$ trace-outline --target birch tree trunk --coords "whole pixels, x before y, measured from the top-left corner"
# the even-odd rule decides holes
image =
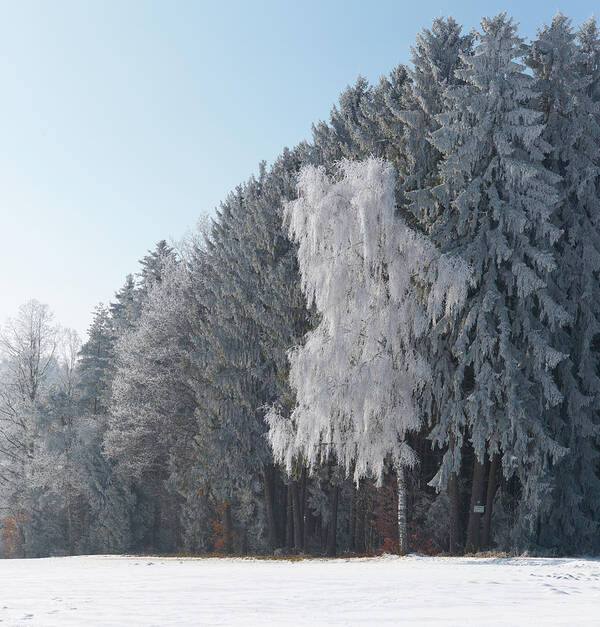
[[[398,548],[401,555],[406,554],[408,547],[407,516],[407,493],[406,472],[404,467],[399,464],[396,470],[397,480],[398,504],[397,516],[398,530]]]

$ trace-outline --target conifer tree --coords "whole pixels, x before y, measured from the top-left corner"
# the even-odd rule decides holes
[[[110,367],[110,362],[112,349],[111,332],[111,322],[109,316],[108,309],[100,304],[94,311],[92,323],[88,330],[88,338],[81,348],[79,362],[77,367],[79,384],[81,396],[81,401],[86,410],[94,415],[107,412],[109,404],[109,382],[107,378]]]
[[[155,301],[160,301],[162,278],[175,259],[174,251],[163,240],[139,263],[142,267],[137,281],[129,274],[122,290],[116,294],[116,301],[111,304],[112,342],[111,368],[107,377],[110,381],[110,405],[104,437],[104,453],[114,465],[119,479],[132,490],[137,502],[131,513],[136,535],[132,540],[138,547],[174,550],[172,528],[165,532],[160,526],[164,511],[176,510],[176,506],[169,502],[169,493],[165,488],[168,458],[162,452],[166,444],[164,438],[165,428],[161,429],[164,410],[159,395],[150,394],[157,389],[155,383],[158,374],[168,373],[168,358],[164,354],[163,327],[168,326],[169,318],[168,296],[156,306]],[[157,296],[152,303],[154,307],[146,315],[151,295],[155,292]],[[165,389],[166,394],[173,391],[172,380]],[[158,319],[156,324],[152,315],[158,308]]]
[[[435,483],[442,488],[459,469],[462,444],[467,441],[475,452],[466,549],[477,550],[480,544],[480,513],[474,507],[484,505],[486,460],[500,456],[505,476],[517,475],[522,485],[520,523],[532,525],[550,487],[548,467],[566,451],[553,437],[544,421],[545,410],[560,404],[564,398],[554,378],[554,369],[566,356],[553,343],[555,331],[571,319],[552,294],[548,275],[557,268],[552,249],[561,234],[550,218],[557,204],[556,177],[542,165],[549,148],[541,137],[543,127],[540,113],[535,108],[534,80],[518,62],[523,44],[511,19],[501,14],[482,20],[475,54],[460,56],[464,67],[455,73],[466,84],[447,88],[445,95],[445,111],[438,116],[442,128],[432,134],[434,145],[445,157],[439,168],[443,183],[432,191],[439,204],[437,219],[432,226],[432,238],[444,250],[461,256],[473,269],[473,282],[464,312],[441,331],[430,357],[436,368],[431,396],[439,419],[431,434],[436,444],[449,446]]]
[[[404,106],[396,111],[399,118],[404,124],[402,142],[408,161],[404,176],[404,184],[407,191],[425,189],[437,182],[437,166],[442,157],[442,153],[431,140],[431,134],[437,130],[440,124],[437,117],[443,110],[444,102],[443,94],[446,89],[463,82],[456,72],[464,66],[463,56],[469,56],[473,43],[473,34],[463,35],[459,24],[452,17],[444,18],[434,18],[431,29],[424,29],[417,36],[415,46],[411,48],[411,62],[413,67],[408,72],[411,80],[405,83],[403,102]]]
[[[275,473],[272,456],[265,440],[264,406],[277,401],[289,403],[286,350],[297,341],[306,328],[307,314],[300,291],[294,248],[283,231],[281,206],[283,198],[293,196],[296,174],[307,151],[306,145],[291,151],[286,150],[269,171],[262,165],[258,177],[237,188],[223,204],[210,233],[203,259],[207,280],[199,302],[207,313],[197,332],[203,347],[197,351],[204,377],[198,388],[198,413],[203,451],[212,473],[211,488],[231,511],[233,519],[243,527],[257,522],[257,512],[266,525],[268,546],[272,550],[282,543],[276,526]],[[251,544],[259,540],[254,531],[245,529]],[[302,539],[296,524],[296,546],[301,549]],[[262,486],[262,499],[254,483],[258,477]],[[296,501],[295,510],[298,515],[300,504]]]
[[[568,357],[558,365],[559,388],[565,400],[550,416],[556,439],[569,451],[554,468],[554,490],[540,526],[538,541],[554,549],[591,551],[598,548],[598,527],[600,519],[600,453],[598,449],[600,397],[600,381],[598,370],[598,339],[600,335],[600,285],[597,279],[600,274],[600,154],[600,99],[597,91],[595,62],[589,58],[585,48],[576,46],[574,33],[567,18],[559,12],[550,25],[540,28],[537,38],[531,45],[528,63],[537,79],[536,87],[545,121],[543,137],[550,147],[545,159],[546,167],[562,178],[558,186],[559,198],[552,221],[562,232],[554,248],[557,264],[553,278],[555,299],[569,312],[570,323],[556,332],[554,342]],[[586,45],[593,49],[592,23],[584,25]]]

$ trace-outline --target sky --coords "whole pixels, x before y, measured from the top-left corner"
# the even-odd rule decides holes
[[[32,298],[48,304],[61,324],[85,334],[95,305],[109,302],[128,274],[138,271],[138,260],[161,239],[177,241],[194,229],[200,215],[212,213],[228,192],[255,172],[261,159],[271,163],[282,150],[310,137],[311,124],[327,117],[340,92],[360,74],[374,83],[400,62],[407,62],[415,34],[436,16],[452,14],[467,30],[478,26],[481,17],[505,10],[519,22],[522,36],[535,36],[536,28],[562,9],[577,25],[592,15],[595,2],[573,0],[560,6],[537,0],[526,2],[451,2],[385,0],[209,1],[65,0],[0,0],[0,322],[16,313],[19,305]]]

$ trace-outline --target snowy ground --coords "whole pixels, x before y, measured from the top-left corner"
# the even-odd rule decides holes
[[[248,625],[323,624],[500,625],[600,625],[600,560],[515,558],[509,559],[428,558],[415,556],[344,560],[311,560],[299,562],[214,559],[143,558],[97,556],[30,560],[0,560],[0,625],[86,626],[99,625],[183,625],[244,624]]]

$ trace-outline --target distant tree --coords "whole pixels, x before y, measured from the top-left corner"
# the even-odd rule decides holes
[[[111,366],[110,362],[113,349],[111,331],[111,322],[108,310],[105,306],[99,305],[94,312],[92,323],[89,328],[87,341],[82,346],[79,357],[78,369],[78,384],[80,388],[81,401],[86,411],[94,415],[104,414],[108,411],[109,401],[110,383],[108,379]]]
[[[27,500],[30,494],[31,473],[40,445],[40,432],[43,428],[40,422],[39,407],[56,364],[56,353],[59,340],[59,329],[48,306],[33,300],[21,305],[17,316],[7,322],[0,332],[0,354],[3,360],[4,375],[0,382],[0,469],[1,507],[16,523],[21,547],[25,546],[24,528],[28,515]]]
[[[117,473],[129,483],[137,485],[151,496],[154,513],[151,542],[155,549],[172,552],[179,544],[179,497],[168,485],[173,467],[183,467],[193,454],[187,448],[194,448],[194,417],[195,403],[189,383],[187,356],[191,349],[188,338],[185,291],[187,284],[185,268],[173,258],[170,264],[162,264],[160,279],[147,288],[143,309],[135,328],[121,337],[116,346],[118,365],[116,376],[113,382],[109,428],[105,437],[105,452],[114,463]]]

